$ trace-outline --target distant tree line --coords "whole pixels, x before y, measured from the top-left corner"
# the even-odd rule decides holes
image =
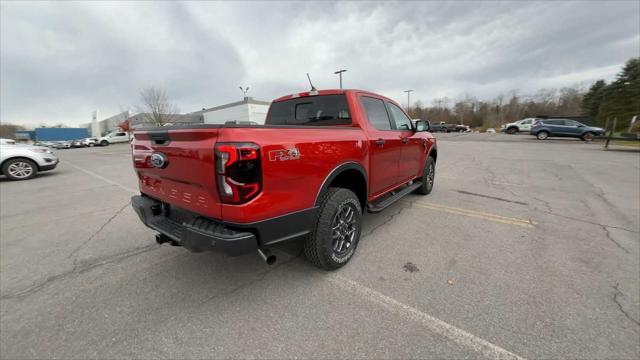
[[[640,115],[640,58],[632,58],[626,64],[615,80],[609,84],[600,79],[587,90],[574,87],[570,87],[559,89],[542,89],[531,95],[520,95],[517,90],[512,90],[506,95],[502,94],[490,101],[480,100],[475,97],[467,95],[455,100],[446,97],[434,100],[431,106],[426,106],[420,101],[413,103],[409,110],[409,115],[413,118],[427,119],[433,122],[442,122],[464,124],[473,127],[498,127],[503,124],[538,115],[559,116],[568,116],[585,115],[590,117],[595,124],[603,125],[607,117],[617,117],[620,127],[628,126],[630,119],[635,115]]]
[[[631,58],[625,65],[620,73],[618,73],[615,80],[608,84],[603,80],[599,80],[593,84],[583,96],[582,105],[584,113],[594,119],[596,123],[601,125],[605,124],[607,118],[612,119],[617,118],[618,129],[623,129],[629,126],[630,119],[634,116],[640,116],[640,58]]]
[[[23,126],[9,123],[5,124],[6,123],[0,123],[0,138],[14,139],[15,137],[15,132],[18,131],[25,130],[25,127]]]

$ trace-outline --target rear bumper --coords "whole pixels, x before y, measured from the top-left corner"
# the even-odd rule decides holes
[[[203,217],[184,209],[179,209],[155,199],[143,195],[131,197],[132,207],[146,226],[159,232],[172,239],[176,243],[194,252],[211,251],[221,251],[233,256],[254,252],[260,249],[265,249],[277,243],[302,237],[313,230],[317,214],[317,208],[313,208],[254,223],[231,223]]]

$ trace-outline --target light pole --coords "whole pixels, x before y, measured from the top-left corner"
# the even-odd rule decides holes
[[[347,71],[346,69],[342,69],[344,70],[340,70],[333,73],[339,75],[339,79],[340,89],[344,88],[343,87],[342,80],[342,73]]]
[[[410,107],[410,93],[414,91],[415,90],[405,90],[404,92],[408,93],[407,94],[407,112],[409,111]]]
[[[248,86],[245,88],[244,88],[241,86],[239,86],[239,89],[243,92],[245,99],[247,96],[247,92],[249,91],[249,87]]]

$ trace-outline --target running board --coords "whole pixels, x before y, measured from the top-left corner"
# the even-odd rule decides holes
[[[401,190],[384,200],[374,205],[368,203],[367,210],[370,213],[378,213],[396,202],[402,198],[415,190],[421,186],[423,182],[417,181],[412,184]]]

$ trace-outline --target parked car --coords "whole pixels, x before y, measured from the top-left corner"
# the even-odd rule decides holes
[[[489,128],[484,132],[489,133],[496,133],[496,130],[493,128]]]
[[[128,142],[130,142],[130,136],[127,132],[117,131],[113,131],[105,136],[98,139],[97,142],[100,146],[107,146],[110,144]]]
[[[532,126],[534,121],[536,121],[536,118],[526,118],[515,122],[502,125],[501,130],[508,134],[515,134],[519,132],[530,132]]]
[[[445,132],[447,133],[457,131],[457,126],[454,124],[448,124],[444,122],[440,122],[439,124],[431,124],[430,132]]]
[[[37,141],[32,145],[38,146],[42,146],[46,147],[53,148],[55,144],[55,142],[47,141]]]
[[[414,125],[398,103],[375,93],[356,90],[314,90],[280,97],[271,104],[264,125],[217,125],[165,127],[135,132],[132,150],[133,164],[139,180],[140,195],[132,197],[132,206],[145,225],[159,232],[156,238],[158,243],[168,242],[197,252],[218,249],[232,255],[257,252],[268,265],[276,261],[269,249],[280,243],[295,240],[302,241],[306,258],[322,269],[336,269],[346,264],[355,252],[361,233],[363,211],[379,212],[411,192],[427,195],[433,188],[437,155],[436,140],[430,133],[428,121],[418,121]]]
[[[552,118],[548,119],[537,119],[532,126],[530,134],[535,136],[539,140],[544,140],[550,137],[570,137],[579,138],[585,141],[591,141],[596,137],[604,135],[604,129],[597,127],[593,127],[585,125],[574,120],[558,118]]]
[[[71,148],[82,148],[86,146],[84,142],[84,140],[80,139],[79,140],[75,140],[71,141]]]
[[[0,173],[12,180],[24,180],[32,178],[40,171],[46,171],[54,169],[57,165],[59,161],[58,159],[49,148],[40,146],[17,144],[13,140],[7,139],[0,139]]]
[[[90,147],[92,147],[97,145],[99,140],[98,138],[86,138],[82,140],[85,146]]]
[[[471,128],[469,126],[465,125],[456,125],[455,129],[456,129],[457,132],[471,132]]]
[[[67,149],[71,148],[71,141],[59,141],[54,143],[53,148],[58,149]]]

